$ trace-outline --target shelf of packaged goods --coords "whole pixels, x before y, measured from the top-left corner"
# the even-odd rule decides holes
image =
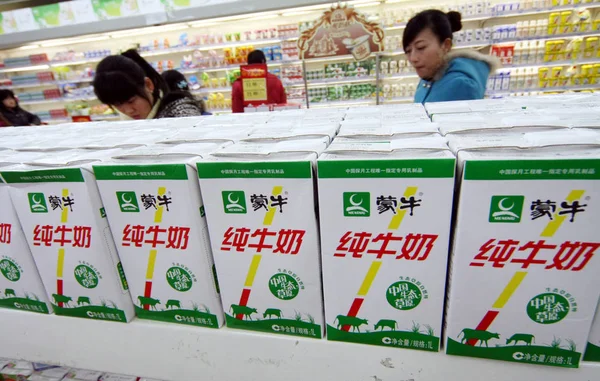
[[[82,79],[66,80],[56,81],[40,82],[24,84],[20,85],[19,84],[15,84],[0,86],[0,89],[23,89],[27,88],[48,87],[59,86],[72,83],[89,83],[93,82],[93,78],[86,78]]]
[[[148,51],[144,51],[140,53],[143,57],[152,57],[157,56],[192,52],[198,50],[203,51],[219,49],[232,48],[240,46],[253,45],[262,45],[275,44],[284,42],[297,40],[299,36],[290,37],[267,39],[250,40],[242,41],[228,42],[216,44],[204,45],[193,45]]]
[[[71,118],[52,118],[48,119],[42,119],[42,122],[49,125],[54,125],[67,123],[71,122]]]
[[[543,93],[563,92],[570,91],[579,91],[600,90],[600,84],[592,84],[588,85],[573,86],[561,87],[554,87],[540,88],[524,89],[520,90],[516,89],[505,91],[495,91],[485,94],[489,97],[508,96],[512,96],[523,93],[525,94],[542,92]]]
[[[228,114],[232,113],[232,110],[230,109],[209,109],[211,110],[206,110],[210,113],[214,115],[224,114]]]
[[[68,98],[62,97],[60,98],[46,99],[42,100],[30,101],[21,101],[20,104],[23,105],[35,105],[55,103],[77,102],[82,101],[93,101],[98,99],[95,97],[72,98]]]
[[[584,363],[577,369],[567,369],[547,366],[537,366],[462,357],[422,351],[335,342],[286,336],[262,334],[225,328],[211,329],[149,321],[135,320],[129,324],[65,317],[2,309],[0,313],[0,336],[7,345],[0,345],[0,357],[21,359],[36,362],[140,376],[171,381],[226,380],[267,381],[328,381],[333,380],[382,381],[460,381],[470,379],[466,374],[476,375],[477,379],[489,381],[529,381],[533,380],[556,381],[582,381],[599,380],[600,364]]]
[[[111,114],[107,114],[109,115],[91,115],[91,120],[95,122],[104,121],[116,121],[120,120],[120,119],[119,115]]]
[[[583,32],[564,34],[558,34],[542,36],[531,36],[518,38],[506,39],[492,40],[490,44],[497,45],[501,45],[514,44],[519,42],[530,41],[544,41],[564,39],[568,39],[580,37],[581,38],[592,37],[596,37],[600,36],[600,31],[592,31],[588,32]]]
[[[192,91],[192,94],[197,95],[207,94],[223,92],[230,92],[232,91],[232,87],[220,87],[218,88],[204,88],[197,90]]]
[[[403,97],[383,98],[379,99],[381,104],[400,103],[410,103],[414,101],[414,97],[412,96],[407,96]]]
[[[479,50],[490,46],[490,42],[484,41],[478,41],[480,42],[468,43],[455,44],[452,48],[457,50],[464,49],[470,49]],[[403,49],[399,49],[392,51],[386,51],[378,53],[380,56],[384,57],[400,55],[404,55],[405,53]]]
[[[193,69],[199,72],[205,72],[203,73],[215,72],[235,70],[239,70],[241,64],[236,64],[234,65],[230,65],[218,67],[206,68],[199,68]],[[300,60],[287,60],[283,61],[271,61],[266,63],[270,67],[275,67],[279,66],[296,64],[300,64],[303,62]]]
[[[503,71],[507,69],[532,68],[556,67],[561,66],[566,66],[577,65],[579,66],[589,64],[600,64],[600,58],[595,58],[593,59],[581,59],[573,60],[553,61],[549,62],[528,64],[512,65],[507,65],[497,70],[499,71]]]
[[[581,4],[574,6],[561,6],[548,8],[528,9],[522,9],[498,13],[487,14],[466,16],[462,19],[462,23],[478,21],[487,21],[496,19],[527,16],[544,14],[581,9],[595,9],[600,7],[600,3],[588,3],[586,4]],[[398,30],[406,28],[406,23],[401,23],[392,26],[388,26],[384,28],[385,31]]]
[[[384,80],[392,80],[411,79],[417,79],[419,78],[417,74],[412,72],[408,72],[410,73],[401,73],[382,75],[381,79]]]
[[[377,81],[377,78],[368,76],[369,77],[350,77],[338,79],[332,79],[318,80],[308,81],[308,87],[320,87],[333,85],[344,84],[369,83],[373,83]],[[297,83],[287,87],[295,88],[300,87],[304,87],[304,83]]]

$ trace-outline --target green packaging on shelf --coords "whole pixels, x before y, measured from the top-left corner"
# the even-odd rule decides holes
[[[600,293],[599,279],[600,259],[594,255],[600,246],[597,231],[600,201],[600,139],[584,131],[565,131],[457,138],[450,145],[457,153],[461,181],[453,250],[450,264],[448,311],[446,321],[446,353],[451,354],[524,363],[574,368],[579,365],[585,347]]]
[[[318,182],[324,292],[328,340],[341,341],[438,352],[440,344],[454,183],[455,159],[442,138],[438,137],[373,142],[349,141],[334,142],[318,159]]]
[[[110,151],[71,150],[63,152],[56,152],[43,158],[36,157],[30,161],[24,159],[22,165],[1,168],[0,174],[9,186],[9,191],[35,262],[55,313],[61,315],[122,322],[130,321],[134,315],[134,310],[121,264],[119,260],[90,164]]]
[[[327,146],[328,138],[321,139],[286,141],[275,143],[239,143],[217,152],[197,164],[200,186],[205,203],[211,239],[228,327],[312,338],[322,338],[324,329],[319,254],[313,166],[318,154]]]
[[[0,215],[0,307],[29,311],[48,314],[52,312],[52,307],[48,300],[46,293],[30,251],[27,241],[16,212],[12,204],[8,186],[0,177],[0,199],[5,200],[5,204]],[[7,160],[12,160],[10,156],[19,156],[13,152],[3,156],[4,151],[0,151],[0,169],[10,164]]]
[[[94,172],[135,305],[136,313],[140,318],[213,328],[219,328],[224,322],[204,208],[197,178],[196,162],[225,144],[205,143],[188,144],[164,144],[129,150],[123,154],[94,165]]]
[[[31,376],[34,370],[26,369],[22,369],[6,367],[0,371],[0,379],[3,381],[24,381],[28,380],[29,376]]]

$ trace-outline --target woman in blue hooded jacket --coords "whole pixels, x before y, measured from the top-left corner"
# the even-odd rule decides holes
[[[403,47],[408,60],[415,69],[421,79],[415,94],[415,103],[480,99],[484,98],[488,77],[500,66],[497,58],[474,51],[452,51],[452,34],[462,29],[461,16],[458,12],[445,13],[438,10],[426,10],[416,15],[408,22],[403,35]]]

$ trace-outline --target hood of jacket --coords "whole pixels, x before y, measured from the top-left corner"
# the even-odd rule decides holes
[[[473,50],[459,50],[452,51],[445,57],[446,63],[442,69],[437,72],[433,79],[433,83],[449,73],[458,73],[472,79],[485,89],[489,75],[502,66],[498,58],[490,55],[480,53]]]
[[[162,100],[161,105],[155,118],[159,119],[162,118],[174,118],[178,117],[201,116],[203,112],[201,105],[198,101],[187,96],[175,92],[167,94]]]

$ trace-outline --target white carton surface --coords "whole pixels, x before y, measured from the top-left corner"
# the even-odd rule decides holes
[[[318,234],[314,192],[313,165],[318,153],[326,147],[328,139],[319,140],[283,142],[273,144],[239,144],[228,147],[198,162],[198,176],[208,218],[208,223],[227,323],[229,327],[321,339],[324,333]]]
[[[111,234],[95,180],[88,163],[101,154],[87,151],[87,156],[78,152],[70,151],[31,161],[39,164],[1,168],[1,176],[9,184],[10,194],[32,254],[40,273],[41,278],[56,314],[96,319],[126,322],[132,319],[134,311],[127,285]]]
[[[365,143],[335,141],[318,160],[318,183],[325,306],[328,339],[400,348],[439,351],[440,344],[454,183],[455,159],[442,139],[421,138]]]
[[[100,191],[135,305],[137,317],[176,323],[217,328],[223,325],[224,318],[219,296],[204,209],[197,179],[196,161],[221,146],[217,144],[158,145],[131,150],[104,162],[94,164],[94,169]]]
[[[448,311],[446,323],[446,352],[450,354],[563,367],[577,367],[582,356],[600,293],[598,274],[600,262],[594,255],[600,245],[597,232],[600,194],[600,150],[584,145],[569,145],[570,134],[565,133],[557,143],[558,133],[517,136],[508,144],[498,141],[494,147],[473,143],[464,144],[458,154],[462,174],[451,266]],[[580,138],[575,134],[571,144]],[[536,142],[546,147],[535,148]],[[501,148],[505,144],[514,148]]]
[[[41,313],[52,313],[52,307],[48,300],[45,290],[36,267],[16,212],[12,204],[8,186],[0,177],[0,198],[4,203],[0,217],[0,307],[10,308]]]

